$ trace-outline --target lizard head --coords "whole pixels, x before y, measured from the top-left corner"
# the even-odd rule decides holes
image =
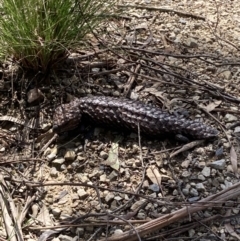
[[[71,130],[76,128],[80,122],[81,120],[81,113],[79,109],[78,104],[73,101],[71,103],[65,104],[62,105],[56,108],[53,118],[53,131],[57,133],[59,133]]]

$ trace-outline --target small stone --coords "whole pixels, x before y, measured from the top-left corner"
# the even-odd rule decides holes
[[[230,182],[226,180],[224,180],[225,187],[228,188],[232,186],[233,185],[232,182]]]
[[[52,197],[47,197],[46,200],[49,204],[53,204],[54,202],[54,201]]]
[[[238,127],[235,127],[234,132],[235,133],[239,133],[240,131],[240,126],[236,126]]]
[[[215,169],[219,170],[223,170],[225,168],[226,164],[226,163],[225,159],[220,159],[222,160],[218,160],[211,163],[210,166]]]
[[[227,149],[231,148],[231,143],[227,142],[225,142],[224,144],[223,142],[223,146],[226,150]]]
[[[44,131],[48,131],[51,127],[51,123],[43,123],[41,127]]]
[[[90,202],[90,205],[96,209],[99,207],[100,207],[100,205],[98,201],[96,200],[94,200]]]
[[[106,151],[101,151],[100,153],[100,157],[104,159],[105,161],[108,157],[108,153],[104,152]]]
[[[60,170],[63,171],[67,169],[67,166],[64,164],[63,163],[60,167]]]
[[[192,238],[194,236],[195,232],[195,230],[194,229],[190,229],[189,231],[188,229],[189,237]]]
[[[68,196],[66,196],[62,197],[60,200],[59,198],[58,204],[61,205],[66,204],[69,200]]]
[[[87,174],[80,173],[78,174],[77,175],[77,176],[80,182],[85,183],[86,183],[90,180],[89,179],[86,175]]]
[[[17,190],[22,193],[26,191],[26,186],[21,186],[23,187],[19,187],[21,188]]]
[[[207,179],[201,174],[199,174],[197,178],[197,179],[201,181],[205,181]]]
[[[52,161],[56,156],[58,152],[58,150],[57,146],[52,147],[54,148],[47,148],[45,152],[44,151],[44,155],[47,155],[47,159],[50,161]]]
[[[58,238],[61,240],[59,241],[75,241],[79,238],[77,236],[73,238],[71,236],[65,235],[60,234]]]
[[[209,212],[207,209],[205,212],[204,210],[204,214],[203,212],[205,218],[208,218],[212,216],[212,212]]]
[[[182,188],[182,193],[186,196],[190,195],[189,194],[189,189],[184,188],[183,190]]]
[[[104,175],[101,175],[99,179],[100,179],[100,182],[106,182],[107,178],[106,174],[102,174]]]
[[[38,104],[44,100],[44,96],[40,89],[36,88],[32,88],[34,89],[29,90],[27,94],[27,99],[28,103],[32,103],[33,104],[38,103]]]
[[[111,94],[115,97],[119,97],[121,95],[119,91],[115,91]]]
[[[110,192],[106,195],[105,200],[107,203],[113,200],[114,198],[114,194]]]
[[[80,200],[76,200],[77,201],[73,202],[72,201],[71,208],[75,209],[80,207],[78,206],[82,205],[81,204]]]
[[[133,164],[133,167],[136,168],[136,167],[140,167],[142,164],[141,160],[138,159],[137,158]]]
[[[191,182],[190,185],[192,187],[196,187],[196,183],[195,182]]]
[[[56,156],[56,154],[55,153],[51,153],[48,155],[47,156],[48,161],[52,161]]]
[[[100,68],[92,68],[92,72],[95,72],[96,73],[100,71]]]
[[[88,175],[89,178],[95,177],[98,177],[100,173],[99,174],[99,170],[95,169],[90,173]]]
[[[195,197],[192,197],[187,200],[190,202],[190,203],[198,201],[200,198],[199,196]]]
[[[114,200],[119,201],[121,201],[123,198],[119,196],[115,196],[114,199]]]
[[[221,76],[223,76],[225,79],[230,80],[232,78],[232,74],[231,71],[227,70],[223,72],[222,71]]]
[[[203,184],[201,183],[197,183],[196,186],[197,191],[205,191],[205,188]]]
[[[119,229],[117,229],[115,230],[113,235],[121,235],[123,232],[123,230]]]
[[[211,176],[214,177],[216,176],[217,172],[217,170],[213,168],[211,170]]]
[[[66,161],[74,161],[75,157],[76,157],[76,153],[72,150],[68,150],[65,154],[64,157]]]
[[[50,176],[54,178],[58,177],[58,172],[56,168],[54,167],[52,167],[50,171]]]
[[[71,165],[70,165],[73,170],[76,170],[79,166],[79,162],[75,160],[74,163],[73,161]]]
[[[192,38],[188,38],[186,42],[185,41],[185,45],[189,47],[190,48],[197,48],[198,46],[198,44],[196,40]]]
[[[210,168],[205,166],[202,171],[203,176],[208,177],[210,176],[211,169]]]
[[[173,196],[177,196],[179,194],[177,189],[174,189],[173,194]]]
[[[186,25],[186,24],[188,21],[184,18],[180,18],[179,21],[179,23]]]
[[[222,190],[226,189],[226,186],[224,184],[220,184],[220,186]]]
[[[168,212],[168,208],[164,207],[163,207],[161,211],[161,213],[167,213]]]
[[[172,64],[173,64],[179,59],[169,56],[168,59],[171,65]]]
[[[88,195],[88,194],[83,188],[79,188],[77,192],[77,193],[80,198],[81,199],[85,199]]]
[[[65,161],[65,159],[63,158],[57,158],[53,160],[52,163],[56,164],[60,164],[59,165],[64,163]]]
[[[226,122],[233,122],[238,120],[238,117],[234,115],[230,114],[226,114],[224,118],[225,118]]]
[[[182,162],[181,165],[183,168],[188,168],[190,163],[190,160],[186,160]]]
[[[144,189],[148,189],[149,188],[149,184],[148,180],[144,180],[142,187]]]
[[[198,197],[199,193],[198,192],[195,188],[191,188],[189,193],[191,193],[189,194],[195,197]]]
[[[107,178],[111,181],[113,181],[117,179],[118,175],[119,174],[115,171],[112,171],[108,176]]]
[[[56,217],[58,218],[59,217],[61,213],[61,209],[57,207],[54,207],[52,210],[52,214]]]
[[[74,201],[79,200],[79,198],[78,194],[74,193],[72,194],[71,195],[71,199]]]
[[[139,213],[138,211],[137,218],[141,220],[145,220],[146,218],[146,213],[142,211],[140,211]]]
[[[77,161],[80,162],[84,162],[86,159],[85,155],[84,157],[79,155],[77,157]]]
[[[194,151],[198,154],[204,154],[205,150],[204,152],[204,148],[200,147],[201,148],[198,148]]]
[[[203,169],[206,165],[206,163],[204,162],[199,162],[198,164],[198,168],[199,168]]]
[[[32,217],[35,218],[36,218],[39,210],[39,206],[35,203],[36,204],[33,204],[31,208],[32,208]]]
[[[228,165],[227,167],[227,171],[233,173],[233,169],[232,165]]]
[[[192,174],[191,173],[187,171],[183,171],[182,173],[182,177],[188,177]]]
[[[111,207],[109,208],[112,210],[116,210],[114,209],[118,208],[118,205],[116,200],[113,200],[111,203]]]
[[[149,189],[153,191],[154,192],[159,192],[160,190],[160,189],[159,185],[158,185],[154,183],[153,185],[152,183],[149,187]]]
[[[84,228],[80,227],[79,226],[76,230],[76,234],[80,237],[84,234]]]
[[[218,157],[222,155],[223,155],[223,146],[222,146],[215,151],[215,155]]]
[[[69,215],[69,216],[73,214],[73,209],[69,206],[68,206],[64,207],[64,209],[62,210],[62,214]]]
[[[6,148],[5,147],[1,147],[0,150],[1,153],[5,152]]]

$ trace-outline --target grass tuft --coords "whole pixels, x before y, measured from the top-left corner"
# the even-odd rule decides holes
[[[69,54],[69,50],[73,50],[81,46],[86,35],[97,27],[108,16],[108,12],[114,1],[104,0],[2,0],[0,12],[0,58],[7,58],[11,57],[14,61],[18,61],[23,68],[36,70],[47,71],[66,58]]]

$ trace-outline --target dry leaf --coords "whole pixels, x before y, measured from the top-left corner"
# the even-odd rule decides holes
[[[153,183],[158,184],[160,187],[161,181],[161,174],[159,172],[157,167],[155,166],[151,166],[147,169],[147,173],[146,171],[148,177],[152,182]]]
[[[232,236],[238,239],[239,240],[240,240],[240,236],[235,232],[232,226],[229,222],[226,222],[224,226],[228,233]],[[231,210],[229,209],[228,211],[227,209],[226,216],[230,216],[231,214]]]
[[[109,154],[108,158],[104,164],[109,166],[115,170],[119,171],[120,165],[118,155],[118,145],[119,147],[118,143],[114,142],[113,142],[111,146],[111,149],[109,150]]]
[[[156,97],[157,98],[158,98],[164,103],[164,107],[165,105],[169,110],[170,108],[169,109],[170,105],[170,101],[165,97],[167,96],[164,96],[164,92],[160,91],[159,91],[155,88],[149,87],[151,88],[145,88],[143,91],[148,93]]]
[[[230,235],[238,239],[239,240],[240,240],[240,236],[235,232],[231,224],[229,223],[225,223],[225,225],[224,225],[226,230],[227,230]]]
[[[237,165],[237,155],[235,150],[233,146],[232,145],[230,152],[230,158],[234,174],[237,176],[235,177],[239,177]]]
[[[53,225],[52,219],[51,219],[48,208],[47,209],[46,205],[43,204],[43,205],[37,217],[37,221],[38,219],[41,223],[42,221],[43,226],[49,226]]]
[[[213,102],[212,102],[206,106],[200,104],[199,106],[204,109],[208,112],[210,112],[220,105],[222,102],[223,101],[215,101]]]

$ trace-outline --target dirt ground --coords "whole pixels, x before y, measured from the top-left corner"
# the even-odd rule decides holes
[[[239,114],[240,50],[240,2],[236,0],[217,1],[159,1],[155,0],[131,1],[118,1],[119,16],[104,23],[95,35],[88,35],[89,47],[71,55],[62,68],[37,85],[23,76],[14,89],[11,80],[19,79],[19,74],[12,74],[14,67],[9,64],[3,66],[1,85],[1,104],[0,109],[1,133],[0,161],[1,167],[1,210],[0,240],[10,239],[7,234],[9,227],[15,240],[52,240],[56,241],[85,240],[195,240],[203,241],[218,240],[240,240],[239,211],[240,201],[239,170],[238,166],[240,129]],[[107,95],[138,100],[157,106],[173,114],[199,120],[218,129],[220,135],[208,141],[194,140],[184,143],[171,137],[161,136],[157,138],[146,137],[133,133],[87,125],[55,138],[51,132],[53,112],[58,105],[86,95]],[[21,123],[24,118],[34,122]]]

